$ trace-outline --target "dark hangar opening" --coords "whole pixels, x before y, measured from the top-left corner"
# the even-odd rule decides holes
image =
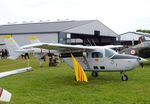
[[[96,45],[100,46],[105,45],[115,44],[116,40],[116,37],[102,36],[100,36],[99,32],[95,32],[95,35],[83,34],[79,34],[73,33],[69,34],[70,35],[68,39],[68,36],[67,36],[68,34],[62,33],[59,34],[59,43],[67,44],[78,45],[85,45],[90,46],[90,45],[94,46]]]

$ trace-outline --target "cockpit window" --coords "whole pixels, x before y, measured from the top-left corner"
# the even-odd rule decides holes
[[[105,49],[105,57],[109,58],[113,56],[116,52],[110,49]]]
[[[102,58],[103,56],[103,54],[99,52],[93,52],[92,54],[92,58]]]

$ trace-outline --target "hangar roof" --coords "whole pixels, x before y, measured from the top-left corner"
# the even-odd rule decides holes
[[[50,22],[34,23],[15,24],[4,25],[0,25],[0,35],[17,34],[28,34],[45,33],[62,32],[73,33],[71,32],[76,33],[80,33],[87,34],[89,33],[83,33],[83,31],[78,31],[82,29],[84,30],[88,30],[82,26],[90,26],[86,24],[92,24],[96,22],[101,26],[99,28],[103,29],[99,31],[106,31],[106,33],[103,32],[103,35],[112,36],[116,37],[118,35],[113,31],[97,20],[83,20],[79,21],[64,21]],[[76,30],[75,32],[73,29],[76,28]],[[83,27],[81,28],[77,28],[78,27]],[[92,28],[91,26],[90,28]]]
[[[126,41],[130,40],[128,41],[133,40],[139,40],[139,37],[144,36],[146,40],[150,40],[150,34],[146,33],[138,32],[128,32],[118,35],[119,40]]]
[[[121,34],[118,36],[129,34],[129,33],[138,35],[150,37],[150,34],[141,32],[127,32],[122,34]]]

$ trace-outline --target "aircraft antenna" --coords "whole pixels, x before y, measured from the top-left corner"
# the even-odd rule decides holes
[[[90,46],[92,46],[91,42],[87,39],[88,43],[89,41]]]
[[[93,39],[91,39],[95,46],[96,46],[96,44]]]

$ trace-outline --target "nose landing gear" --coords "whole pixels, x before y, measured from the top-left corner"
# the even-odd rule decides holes
[[[128,79],[128,77],[125,73],[121,72],[122,75],[121,78],[122,81],[127,81]]]

